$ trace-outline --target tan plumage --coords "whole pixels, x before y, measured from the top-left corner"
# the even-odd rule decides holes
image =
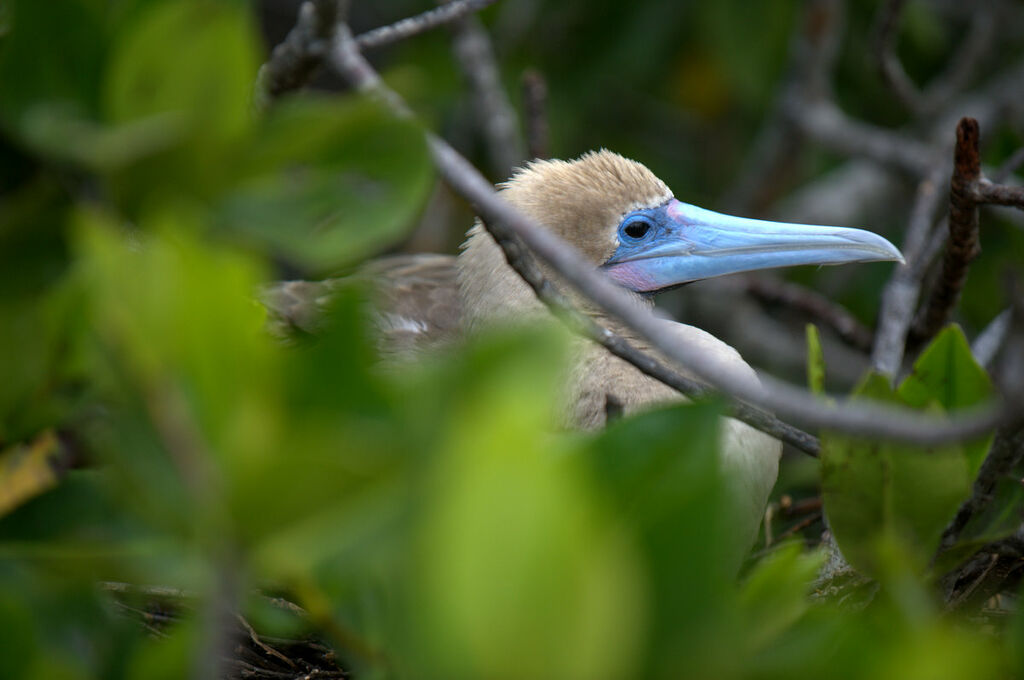
[[[428,347],[452,342],[462,330],[471,332],[491,323],[525,323],[548,314],[531,289],[507,263],[500,248],[478,222],[470,231],[459,258],[434,255],[398,256],[371,263],[359,275],[375,280],[380,311],[377,318],[382,353],[387,356],[409,356]],[[596,267],[607,260],[619,244],[616,230],[626,212],[665,204],[673,195],[666,185],[643,165],[602,149],[570,162],[557,160],[532,162],[500,187],[503,198],[580,250]],[[604,426],[610,402],[627,414],[656,405],[681,400],[681,395],[594,344],[580,338],[572,367],[568,367],[562,422],[573,428],[592,429]],[[776,476],[781,443],[737,421],[728,418],[723,421],[722,461],[747,521],[742,529],[749,543],[756,535],[759,519]],[[697,341],[705,349],[706,360],[720,363],[756,385],[755,374],[732,348],[701,330],[665,320],[675,332]],[[307,327],[311,316],[308,305],[294,304],[281,315],[290,324]],[[628,332],[579,299],[582,308],[619,332],[629,336]],[[280,294],[288,301],[297,291],[288,287],[310,285],[298,282],[284,285]],[[308,298],[323,299],[327,288],[300,291]],[[634,295],[638,305],[651,306],[650,298]],[[557,282],[558,277],[548,269],[545,274]]]

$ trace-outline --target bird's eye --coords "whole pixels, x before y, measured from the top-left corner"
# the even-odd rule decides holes
[[[633,220],[623,227],[623,233],[629,238],[637,240],[644,238],[651,231],[651,226],[646,220]]]

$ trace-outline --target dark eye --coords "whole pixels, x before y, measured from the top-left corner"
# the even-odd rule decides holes
[[[623,233],[629,238],[638,240],[643,238],[648,234],[652,227],[647,221],[640,219],[629,222],[623,229]]]

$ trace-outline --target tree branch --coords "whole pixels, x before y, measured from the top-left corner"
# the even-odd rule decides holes
[[[267,62],[259,69],[253,103],[257,109],[265,108],[270,101],[289,91],[300,88],[306,84],[321,64],[335,25],[342,16],[345,9],[344,0],[308,0],[300,5],[297,22],[283,41],[274,48]]]
[[[903,361],[907,337],[929,259],[925,256],[928,239],[941,198],[938,187],[945,170],[938,166],[919,184],[915,201],[911,213],[903,248],[905,262],[898,266],[883,291],[878,324],[872,356],[872,363],[876,371],[892,377],[897,376]]]
[[[323,63],[335,27],[347,12],[348,0],[308,0],[301,4],[296,24],[283,41],[274,48],[268,61],[259,68],[253,103],[257,109],[263,109],[273,100],[286,93],[305,86]],[[393,43],[457,20],[497,2],[497,0],[452,0],[442,6],[359,35],[355,39],[361,49],[370,49]]]
[[[444,5],[401,20],[392,24],[368,31],[355,37],[355,41],[361,50],[376,48],[399,41],[458,20],[472,13],[483,9],[497,2],[497,0],[452,0]]]
[[[980,133],[977,121],[972,118],[962,118],[957,129],[957,141],[954,154],[954,169],[950,186],[949,237],[943,260],[941,274],[915,322],[914,336],[922,345],[932,338],[949,319],[959,299],[967,274],[970,262],[980,254],[978,208],[971,191],[981,178],[979,149]]]

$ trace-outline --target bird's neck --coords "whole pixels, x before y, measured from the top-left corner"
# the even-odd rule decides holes
[[[463,306],[464,323],[470,331],[487,325],[532,323],[550,316],[545,306],[537,297],[534,291],[508,263],[504,253],[487,231],[478,222],[469,233],[469,237],[457,262],[457,275]],[[614,319],[608,316],[578,294],[556,274],[542,264],[538,263],[545,276],[580,309],[589,315],[599,324],[635,342],[634,334]],[[650,309],[654,302],[648,297],[630,293],[637,305]]]

